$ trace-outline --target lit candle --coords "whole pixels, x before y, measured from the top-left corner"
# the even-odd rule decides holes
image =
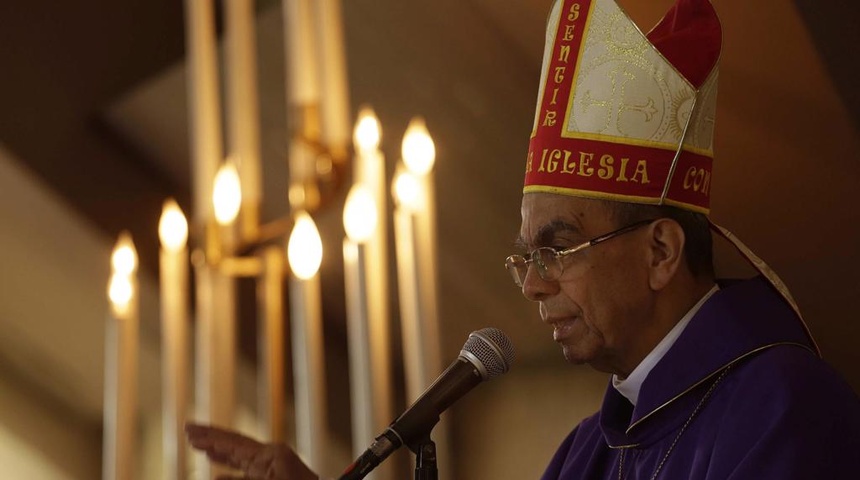
[[[343,215],[344,226],[347,236],[343,244],[348,338],[352,413],[353,452],[355,456],[360,455],[368,441],[374,437],[377,429],[374,411],[374,400],[373,379],[375,372],[371,357],[372,353],[368,299],[367,264],[367,240],[373,235],[377,221],[377,211],[373,196],[367,187],[355,183],[347,197]]]
[[[235,294],[232,283],[211,265],[220,254],[212,201],[214,180],[219,163],[224,157],[222,150],[221,109],[214,1],[185,0],[186,14],[186,41],[188,56],[189,136],[192,165],[193,228],[202,251],[194,263],[196,307],[195,338],[195,413],[198,421],[228,427],[232,426],[235,345],[232,316]],[[208,461],[205,455],[196,454],[194,469],[199,479],[210,479],[227,472]]]
[[[296,450],[306,461],[310,467],[318,471],[323,467],[323,453],[325,448],[326,418],[324,351],[320,283],[318,272],[322,259],[322,244],[319,232],[312,218],[303,211],[295,216],[295,224],[288,241],[287,254],[293,277],[289,283],[295,391]]]
[[[187,248],[188,226],[186,219],[175,200],[171,199],[165,202],[159,225],[159,237],[161,242],[160,263],[160,284],[162,351],[163,447],[165,479],[180,480],[187,477],[185,437],[183,431],[188,405],[187,394],[189,374],[189,356],[188,252]]]
[[[108,295],[111,305],[111,312],[106,325],[104,435],[103,476],[104,480],[119,480],[133,478],[136,427],[138,360],[138,288],[136,274],[138,261],[135,247],[129,234],[124,231],[119,237],[111,258],[112,272],[108,287]]]
[[[384,158],[379,148],[382,133],[380,123],[373,110],[368,107],[363,107],[359,112],[353,135],[356,154],[354,170],[356,182],[365,184],[370,190],[379,205],[385,205],[385,179]]]
[[[387,294],[388,282],[386,265],[387,261],[387,225],[385,213],[387,209],[386,178],[385,159],[379,148],[381,138],[381,129],[380,124],[372,109],[365,107],[360,110],[353,135],[356,154],[354,169],[355,185],[359,184],[366,188],[373,201],[372,209],[376,219],[365,241],[368,249],[368,260],[372,266],[369,272],[369,288],[371,319],[380,319],[382,329],[387,331],[388,320]]]
[[[366,265],[361,274],[365,285],[365,299],[367,311],[367,326],[366,347],[368,351],[369,380],[371,410],[366,415],[372,431],[371,436],[385,428],[393,417],[393,396],[388,283],[387,198],[385,160],[379,148],[382,134],[380,124],[372,109],[365,107],[360,110],[353,136],[356,153],[354,176],[357,185],[361,185],[372,201],[367,201],[364,216],[368,233],[363,243],[363,261]],[[384,466],[375,473],[375,479],[390,479],[394,473],[390,466]],[[357,449],[371,439],[366,435],[362,437],[355,437]],[[366,218],[371,215],[375,218],[373,222]]]
[[[235,223],[241,204],[241,186],[236,166],[232,159],[228,159],[219,167],[213,180],[211,203],[213,215],[208,221],[207,256],[197,256],[194,264],[195,268],[197,319],[195,333],[195,356],[196,408],[198,420],[225,428],[232,428],[235,421],[236,335],[236,297],[235,282],[230,271],[223,267],[231,258],[235,245]],[[195,458],[195,470],[204,478],[218,478],[227,472],[226,468],[198,454]]]
[[[415,305],[410,307],[415,312],[414,327],[404,327],[404,351],[415,352],[406,358],[407,372],[412,372],[411,378],[407,375],[407,392],[411,399],[415,399],[426,389],[441,367],[437,312],[436,277],[435,214],[433,175],[432,171],[435,161],[435,146],[423,120],[417,117],[411,121],[405,133],[402,145],[403,162],[410,176],[400,176],[396,189],[401,206],[399,214],[401,224],[395,231],[402,236],[412,235],[410,243],[414,247],[413,259],[406,258],[409,254],[404,252],[403,263],[413,263],[412,279],[404,279],[401,273],[399,281],[415,285]],[[406,336],[407,328],[414,328],[413,334]],[[398,246],[398,262],[400,262],[402,249]],[[408,222],[406,211],[412,212]],[[406,349],[411,343],[413,348]],[[407,228],[406,223],[413,224]]]
[[[415,400],[429,385],[443,367],[440,356],[441,344],[437,310],[435,210],[433,168],[435,161],[435,146],[423,120],[417,117],[411,121],[405,133],[402,145],[402,158],[405,167],[398,176],[394,186],[398,207],[395,213],[395,228],[402,325],[404,359],[408,400]],[[443,420],[435,429],[434,434],[439,459],[440,477],[450,476],[450,452],[447,421]]]

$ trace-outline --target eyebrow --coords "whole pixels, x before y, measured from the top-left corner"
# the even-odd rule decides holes
[[[580,226],[568,222],[560,219],[556,219],[540,227],[535,237],[532,242],[533,245],[546,246],[550,244],[560,232],[570,232],[578,235],[582,235],[582,230]],[[516,247],[527,250],[530,243],[521,236],[518,236],[514,243]]]

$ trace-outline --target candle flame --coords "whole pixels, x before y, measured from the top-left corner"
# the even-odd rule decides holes
[[[319,232],[312,218],[305,212],[301,212],[296,217],[296,221],[288,242],[287,251],[290,266],[296,277],[305,280],[309,279],[317,274],[322,260],[322,244]]]
[[[353,139],[357,149],[362,152],[374,151],[378,148],[381,141],[381,128],[380,123],[373,110],[369,107],[363,107],[359,112],[358,119],[354,131]]]
[[[405,133],[402,144],[402,154],[403,160],[407,167],[412,173],[420,176],[428,173],[432,170],[435,160],[435,146],[423,119],[418,117],[412,119]]]
[[[123,231],[119,236],[111,257],[111,264],[114,273],[128,276],[133,274],[137,269],[138,260],[137,253],[132,240],[131,236],[127,231]]]
[[[347,197],[344,209],[343,216],[344,227],[349,239],[355,242],[363,242],[369,239],[375,230],[378,220],[378,215],[376,203],[370,190],[366,186],[357,184],[352,187]]]
[[[162,214],[159,223],[159,237],[163,247],[169,251],[175,252],[180,250],[187,245],[188,233],[188,223],[182,211],[174,199],[169,199],[164,202]]]
[[[132,299],[134,290],[130,276],[119,272],[116,272],[111,275],[108,288],[108,296],[114,312],[118,313],[127,312]]]
[[[399,205],[413,211],[419,210],[423,205],[424,192],[421,184],[416,177],[416,176],[408,171],[402,171],[395,177],[393,186],[394,196]]]
[[[240,181],[237,169],[234,162],[228,160],[219,169],[215,177],[213,192],[213,202],[216,220],[221,225],[229,225],[237,218],[241,205],[242,195]]]

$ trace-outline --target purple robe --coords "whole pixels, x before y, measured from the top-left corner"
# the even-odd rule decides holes
[[[635,408],[610,385],[599,413],[584,420],[562,443],[544,474],[542,480],[619,479],[619,466],[626,480],[668,479],[750,479],[860,479],[856,456],[860,455],[860,399],[832,368],[820,359],[794,312],[762,277],[725,286],[703,305],[678,339],[645,379]]]

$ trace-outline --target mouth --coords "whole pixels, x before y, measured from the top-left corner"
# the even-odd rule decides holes
[[[573,331],[577,318],[575,317],[567,317],[563,318],[551,318],[546,320],[547,323],[553,327],[553,338],[555,342],[563,343],[573,335]]]

